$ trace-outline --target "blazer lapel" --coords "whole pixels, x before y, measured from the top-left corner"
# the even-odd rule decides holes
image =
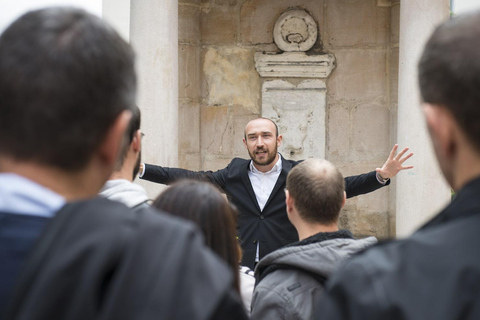
[[[259,215],[261,211],[259,206],[249,177],[248,176],[250,162],[248,161],[245,168],[241,170],[240,169],[241,174],[241,178],[247,192],[251,198],[257,209],[257,211]]]
[[[264,210],[269,204],[272,200],[273,198],[279,191],[284,192],[282,189],[286,181],[287,176],[289,172],[292,168],[292,164],[288,161],[286,161],[280,154],[282,161],[282,170],[271,193],[265,205]]]

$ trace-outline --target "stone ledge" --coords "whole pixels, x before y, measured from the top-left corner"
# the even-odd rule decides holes
[[[400,3],[400,0],[377,0],[377,6],[380,7],[391,7],[395,5]]]
[[[313,55],[309,56],[302,52],[285,52],[281,54],[271,53],[263,53],[257,52],[255,55],[255,68],[261,77],[282,77],[305,78],[327,78],[335,67],[335,60],[334,56],[330,54],[318,55]]]

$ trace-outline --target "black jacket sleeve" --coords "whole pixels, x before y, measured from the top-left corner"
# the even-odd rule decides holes
[[[371,192],[376,190],[386,185],[391,184],[389,179],[385,185],[379,183],[376,177],[376,171],[354,176],[350,176],[345,178],[345,190],[348,198],[355,197],[355,196]]]
[[[212,183],[220,189],[223,190],[225,189],[225,183],[228,171],[229,166],[223,169],[214,172],[212,171],[192,171],[184,169],[176,168],[172,168],[153,165],[145,164],[145,170],[144,175],[140,178],[152,182],[163,184],[170,184],[182,179],[190,179],[204,181]]]

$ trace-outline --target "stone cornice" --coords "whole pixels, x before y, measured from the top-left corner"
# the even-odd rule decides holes
[[[307,55],[302,52],[285,52],[280,54],[272,53],[261,53],[259,52],[255,54],[255,66],[257,71],[261,77],[276,77],[309,78],[327,78],[335,67],[335,60],[334,56],[330,54],[316,55]]]

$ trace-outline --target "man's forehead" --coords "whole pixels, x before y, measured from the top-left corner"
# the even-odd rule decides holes
[[[275,131],[275,125],[271,120],[265,119],[259,118],[261,119],[256,119],[251,121],[246,125],[245,130],[245,134],[247,135],[257,133],[274,133]]]

